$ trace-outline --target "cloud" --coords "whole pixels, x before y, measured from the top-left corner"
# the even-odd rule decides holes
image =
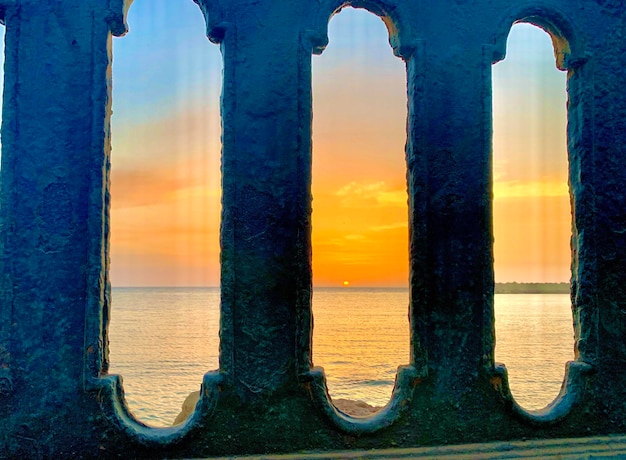
[[[408,221],[403,221],[405,222],[398,222],[386,225],[376,226],[370,228],[369,230],[376,232],[395,231],[393,230],[407,229],[408,227]]]
[[[218,184],[213,184],[214,180],[203,180],[202,175],[194,175],[194,171],[174,171],[165,168],[153,169],[147,168],[143,170],[129,169],[112,169],[111,180],[112,208],[117,209],[164,204],[170,204],[177,201],[186,200],[187,203],[202,204],[204,200],[219,201],[221,190]]]
[[[377,182],[371,184],[361,185],[354,181],[352,181],[340,189],[334,194],[341,197],[348,196],[352,195],[361,196],[368,198],[373,196],[380,191],[380,189],[384,187],[384,181]]]
[[[172,192],[185,186],[177,176],[162,170],[128,170],[114,169],[111,174],[111,190],[112,198],[111,203],[113,208],[125,208],[151,205],[161,203],[168,201]]]
[[[363,235],[359,234],[348,234],[350,235],[346,235],[343,237],[347,240],[354,241],[362,241],[367,239],[367,237]]]
[[[498,181],[494,183],[494,199],[511,198],[536,197],[552,197],[569,196],[569,191],[568,184],[562,181],[523,181],[516,180],[512,181]]]
[[[406,207],[408,198],[406,190],[389,190],[390,187],[383,181],[366,184],[362,184],[352,181],[335,192],[335,196],[341,197],[341,204],[350,207],[371,207],[372,205],[381,206],[399,206]]]
[[[218,109],[212,107],[206,109],[186,108],[159,116],[125,117],[123,113],[112,119],[112,169],[152,169],[155,165],[172,169],[184,167],[190,162],[196,162],[204,167],[219,170],[219,165],[221,146],[221,127]]]

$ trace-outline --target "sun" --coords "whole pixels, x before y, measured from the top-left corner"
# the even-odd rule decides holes
[[[348,282],[350,281],[343,281],[343,285],[344,287],[348,287],[350,283]]]

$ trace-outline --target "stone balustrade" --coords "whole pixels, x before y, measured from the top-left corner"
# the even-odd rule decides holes
[[[195,0],[206,19],[208,38],[221,46],[224,62],[222,109],[223,131],[223,207],[221,237],[221,342],[219,370],[204,375],[201,397],[193,415],[182,425],[165,429],[150,428],[133,418],[125,406],[122,378],[108,373],[108,325],[110,312],[109,245],[111,70],[111,36],[125,34],[125,15],[132,0],[0,0],[0,14],[6,27],[0,206],[0,458],[161,458],[320,450],[414,447],[479,442],[617,434],[626,432],[626,81],[626,9],[620,0]],[[407,160],[410,248],[410,363],[399,368],[391,401],[383,410],[368,418],[351,417],[336,409],[328,397],[323,369],[311,367],[311,55],[325,49],[328,19],[344,5],[365,8],[385,19],[394,52],[406,62],[408,87]],[[522,21],[541,26],[552,36],[558,67],[567,70],[569,182],[572,208],[572,304],[576,358],[569,363],[561,393],[545,411],[526,411],[515,403],[509,390],[505,367],[494,362],[491,134],[491,65],[504,58],[508,32],[514,23]]]

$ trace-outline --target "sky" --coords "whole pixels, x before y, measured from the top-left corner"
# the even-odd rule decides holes
[[[219,47],[207,41],[203,17],[194,3],[165,0],[135,0],[129,12],[130,31],[124,38],[114,38],[112,142],[111,278],[113,286],[219,286],[220,150],[219,104],[222,66]],[[321,56],[313,56],[313,266],[315,286],[408,286],[408,236],[404,146],[406,139],[406,74],[403,61],[393,56],[383,21],[368,12],[346,8],[329,23],[329,45]],[[495,270],[497,281],[544,282],[569,281],[570,214],[567,182],[565,74],[556,69],[549,35],[531,25],[515,25],[509,37],[507,59],[493,66],[494,140],[494,206]]]
[[[570,258],[571,218],[568,187],[566,73],[556,68],[551,39],[547,33],[529,24],[520,24],[513,27],[508,39],[506,59],[493,66],[493,107],[494,247],[496,281],[568,282],[570,278]]]

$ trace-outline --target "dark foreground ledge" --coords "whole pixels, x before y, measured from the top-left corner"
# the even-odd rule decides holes
[[[456,459],[471,459],[475,460],[490,459],[603,459],[626,459],[626,436],[608,436],[602,437],[577,438],[469,444],[449,446],[401,449],[384,449],[340,451],[321,453],[315,453],[311,452],[287,455],[245,456],[236,458],[255,459],[413,459],[435,459],[439,460]],[[224,459],[233,457],[222,457]]]

